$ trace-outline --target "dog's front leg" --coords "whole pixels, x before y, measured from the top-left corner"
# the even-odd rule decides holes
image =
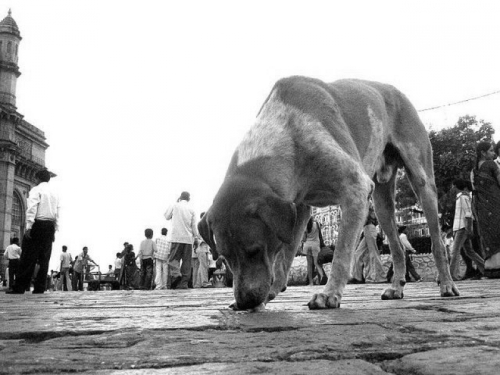
[[[295,231],[293,240],[291,244],[283,244],[276,258],[274,266],[274,280],[267,301],[268,302],[272,300],[280,293],[286,290],[288,279],[288,275],[299,245],[311,214],[311,207],[304,204],[297,204],[297,219],[294,230]]]
[[[349,277],[351,259],[355,247],[358,242],[363,225],[365,222],[368,211],[368,198],[372,189],[373,183],[367,178],[363,178],[362,181],[354,186],[346,187],[345,196],[345,202],[341,204],[342,212],[342,219],[339,231],[339,235],[334,255],[330,276],[323,292],[324,293],[314,294],[308,305],[310,309],[318,309],[339,308],[345,286]]]

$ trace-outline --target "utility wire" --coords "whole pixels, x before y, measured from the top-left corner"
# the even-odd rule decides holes
[[[443,105],[423,109],[417,111],[420,112],[428,111],[454,105],[464,103],[466,102],[475,100],[500,93],[500,90],[493,92],[483,95],[467,99]]]

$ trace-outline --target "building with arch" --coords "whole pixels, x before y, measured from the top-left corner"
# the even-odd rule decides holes
[[[25,228],[26,199],[31,188],[36,185],[35,174],[40,170],[45,168],[45,151],[49,147],[43,132],[25,120],[23,115],[17,111],[16,102],[16,88],[17,78],[21,75],[18,65],[18,54],[21,37],[19,29],[9,10],[8,14],[0,23],[0,256],[2,260],[0,270],[3,279],[6,265],[3,259],[3,253],[13,237],[22,238]]]

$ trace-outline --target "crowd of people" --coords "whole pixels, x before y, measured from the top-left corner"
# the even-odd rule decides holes
[[[125,243],[122,251],[117,253],[114,268],[111,264],[104,277],[115,280],[121,289],[182,289],[211,287],[217,267],[225,276],[226,285],[232,286],[232,274],[223,257],[214,260],[211,250],[198,234],[196,214],[189,204],[190,196],[189,192],[182,192],[178,200],[168,208],[164,215],[165,219],[171,221],[171,236],[167,241],[167,228],[162,228],[160,236],[153,241],[153,229],[145,229],[145,239],[141,242],[137,256],[132,244]],[[457,192],[453,225],[443,224],[442,232],[450,265],[450,272],[454,280],[485,277],[500,278],[500,172],[500,141],[495,145],[488,142],[480,142],[476,149],[476,163],[470,174],[470,182],[459,178],[453,182]],[[92,267],[99,267],[89,255],[87,246],[74,260],[65,245],[62,249],[59,272],[52,271],[47,283],[48,268],[59,217],[59,199],[49,184],[51,176],[46,169],[35,174],[40,183],[31,190],[27,200],[26,229],[21,248],[19,238],[12,238],[4,256],[8,261],[9,294],[23,294],[33,286],[33,293],[44,293],[48,286],[70,291],[84,290],[84,280],[92,277]],[[393,275],[392,265],[386,275],[380,259],[380,234],[377,230],[377,217],[371,208],[351,262],[350,283],[377,282],[390,282]],[[320,225],[311,218],[307,225],[299,252],[308,257],[308,285],[314,285],[314,269],[317,273],[317,283],[326,284],[327,277],[321,265],[333,258],[334,246],[326,247],[323,242]],[[410,254],[415,252],[406,234],[406,227],[402,226],[399,230],[401,244],[406,254],[406,280],[423,280],[412,265]],[[459,275],[459,260],[461,256],[466,264],[466,271],[463,277]]]
[[[367,218],[363,227],[363,231],[361,235],[351,261],[349,273],[349,283],[355,284],[368,282],[375,283],[380,283],[391,282],[394,273],[392,263],[386,274],[380,257],[381,248],[383,241],[380,230],[377,229],[378,223],[374,210],[370,207]],[[326,263],[332,262],[335,248],[335,245],[326,246],[323,241],[320,225],[312,217],[309,221],[305,231],[299,253],[307,257],[307,275],[308,285],[320,284],[324,284],[328,281],[323,266]],[[416,251],[408,240],[406,232],[408,227],[401,225],[398,229],[400,241],[405,253],[406,271],[406,280],[419,282],[423,279],[417,272],[412,263],[411,257]]]
[[[8,289],[6,293],[13,294],[23,294],[33,286],[33,293],[42,293],[49,289],[67,291],[82,291],[94,280],[112,285],[114,289],[135,289],[148,290],[202,288],[213,287],[213,276],[219,268],[218,275],[224,275],[224,285],[231,286],[232,276],[223,257],[214,258],[211,250],[198,234],[196,216],[189,204],[190,196],[189,192],[183,192],[177,202],[168,208],[164,216],[172,222],[170,239],[167,239],[168,228],[162,228],[160,236],[153,240],[153,230],[149,228],[144,231],[145,238],[140,244],[137,256],[131,243],[126,242],[122,251],[116,253],[114,268],[112,264],[102,274],[98,265],[89,255],[88,247],[83,247],[82,252],[73,258],[67,246],[63,246],[60,256],[59,270],[47,273],[54,237],[59,211],[58,197],[51,191],[49,184],[50,174],[46,171],[37,175],[41,183],[33,188],[28,199],[28,210],[32,210],[32,215],[28,215],[29,224],[21,248],[19,238],[13,238],[5,253],[8,263]],[[221,286],[219,277],[217,286]]]

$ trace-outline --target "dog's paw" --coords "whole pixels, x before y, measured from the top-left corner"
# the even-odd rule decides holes
[[[382,294],[381,296],[382,300],[402,299],[403,299],[404,295],[402,288],[401,290],[391,288],[387,288]]]
[[[337,297],[328,295],[323,293],[318,293],[320,294],[314,294],[312,298],[309,302],[308,305],[309,309],[313,310],[316,309],[327,309],[340,308],[340,299],[337,299]]]
[[[440,289],[441,297],[451,297],[458,296],[461,294],[460,293],[454,282],[451,280],[447,281],[444,281],[440,283]]]

